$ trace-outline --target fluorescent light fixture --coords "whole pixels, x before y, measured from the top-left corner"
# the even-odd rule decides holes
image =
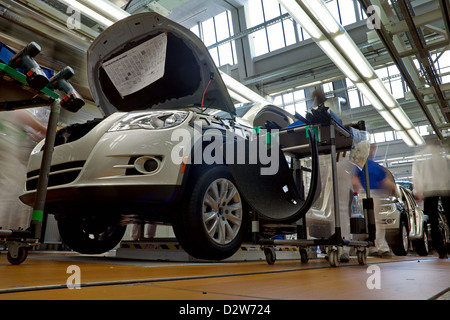
[[[423,138],[418,132],[415,128],[411,128],[413,129],[409,129],[408,132],[409,135],[414,141],[417,145],[421,145],[425,143],[424,142]]]
[[[372,90],[371,91],[365,83],[356,83],[356,85],[359,91],[370,101],[372,105],[377,111],[381,111],[386,110],[384,106],[380,101],[375,95]]]
[[[243,97],[237,93],[235,92],[230,89],[228,90],[231,98],[238,101],[242,103],[248,103],[251,102],[247,99]]]
[[[385,104],[387,107],[392,108],[397,107],[399,106],[397,102],[393,97],[379,78],[375,79],[371,80],[370,79],[369,84],[372,88],[374,92],[376,92],[381,99]]]
[[[406,129],[412,129],[413,127],[413,125],[408,117],[404,111],[399,107],[397,108],[391,109],[390,111],[400,124]]]
[[[91,9],[112,20],[115,22],[124,18],[128,17],[130,14],[114,4],[112,2],[103,0],[79,0],[77,1],[81,2]]]
[[[310,0],[303,0],[303,2],[310,11],[326,30],[330,33],[337,33],[340,29],[340,24],[337,23],[334,17],[330,13],[322,1]]]
[[[323,34],[317,26],[312,20],[304,11],[295,0],[280,0],[280,2],[289,13],[297,22],[301,24],[301,25],[311,37],[317,40],[323,37]]]
[[[92,19],[107,27],[108,27],[114,23],[114,22],[106,18],[102,15],[98,13],[77,1],[73,0],[62,0],[63,2],[74,9],[76,9]]]
[[[403,129],[396,119],[387,111],[379,111],[380,114],[391,127],[396,131],[402,131]]]
[[[360,79],[356,72],[352,69],[348,63],[332,44],[331,44],[329,40],[324,40],[317,42],[317,43],[327,55],[353,83],[354,82],[360,81]]]
[[[412,147],[413,146],[416,144],[414,142],[408,134],[403,131],[397,131],[397,133],[407,145]]]
[[[334,37],[334,40],[345,54],[347,55],[348,59],[352,61],[354,65],[358,69],[362,76],[368,79],[373,77],[374,72],[371,66],[359,49],[347,33],[345,32]]]
[[[221,76],[223,80],[229,91],[233,92],[237,94],[242,98],[246,99],[249,101],[257,102],[265,104],[272,104],[272,102],[271,102],[244,85],[225,73],[221,71],[220,72]]]

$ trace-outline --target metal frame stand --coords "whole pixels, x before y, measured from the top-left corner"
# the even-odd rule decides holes
[[[26,230],[6,230],[0,229],[0,238],[7,238],[5,245],[8,249],[8,259],[11,264],[20,264],[27,258],[28,250],[32,244],[41,241],[42,224],[44,217],[44,210],[47,192],[48,180],[50,169],[56,134],[57,126],[59,119],[61,107],[59,97],[51,105],[51,110],[47,128],[46,137],[38,184],[36,197],[32,215],[31,224],[30,228]]]
[[[12,52],[13,57],[3,56],[0,65],[0,83],[1,95],[0,110],[11,110],[45,106],[51,106],[51,110],[47,128],[46,137],[33,210],[30,227],[26,230],[4,230],[0,228],[0,240],[7,239],[5,244],[8,249],[8,259],[11,264],[20,264],[26,259],[31,243],[37,243],[42,240],[42,230],[44,218],[44,213],[50,169],[56,134],[60,113],[62,107],[72,112],[76,112],[84,105],[84,101],[68,81],[74,75],[73,68],[67,67],[48,79],[46,74],[33,59],[41,50],[37,43],[31,42],[19,52],[15,53],[4,45],[6,52]],[[62,99],[54,90],[58,90],[66,94]],[[16,68],[23,68],[23,73],[19,72]],[[8,64],[4,64],[3,60],[9,60]]]
[[[367,209],[367,219],[369,223],[369,236],[367,241],[361,241],[345,239],[342,237],[339,204],[339,196],[336,159],[337,154],[336,141],[336,123],[332,119],[329,126],[329,140],[327,143],[331,158],[331,163],[333,187],[334,212],[335,226],[335,233],[327,239],[318,239],[278,240],[264,239],[257,242],[263,247],[266,257],[266,261],[270,264],[275,263],[275,252],[274,247],[278,245],[291,246],[296,246],[300,248],[300,253],[302,262],[307,262],[308,260],[306,249],[310,246],[324,246],[327,252],[329,264],[333,267],[337,267],[340,263],[340,258],[344,246],[350,246],[355,247],[359,264],[365,265],[368,253],[368,247],[374,243],[370,242],[374,239],[375,234],[373,210]],[[366,177],[367,175],[367,165],[366,167]]]

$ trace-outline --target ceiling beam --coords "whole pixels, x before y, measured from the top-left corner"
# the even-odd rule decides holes
[[[450,41],[448,34],[450,34],[450,0],[439,0],[440,4],[440,7],[444,24],[445,25],[445,29],[447,32],[447,40],[449,40]]]
[[[440,81],[430,55],[429,51],[425,49],[425,43],[422,32],[414,23],[413,18],[413,12],[411,12],[410,3],[403,1],[396,1],[406,22],[408,26],[411,37],[415,46],[418,50],[419,61],[423,69],[426,72],[427,78],[431,85],[434,89],[438,99],[438,103],[442,111],[445,116],[447,123],[450,119],[450,115],[447,110],[448,110],[448,104],[440,87]]]
[[[414,17],[413,18],[415,26],[423,26],[437,21],[442,20],[442,15],[441,10],[438,8],[433,10]],[[395,23],[388,24],[384,25],[388,32],[392,34],[392,35],[396,34],[400,34],[404,32],[408,32],[409,30],[407,23],[403,20]]]
[[[416,99],[431,125],[440,140],[444,140],[444,136],[443,136],[439,127],[434,119],[425,102],[415,83],[410,74],[410,73],[405,64],[400,56],[398,51],[391,37],[391,34],[388,32],[383,23],[380,23],[380,27],[375,29],[377,32],[381,40],[384,44],[403,77],[406,82],[410,88],[415,98]],[[366,13],[368,8],[373,5],[371,0],[359,0]]]

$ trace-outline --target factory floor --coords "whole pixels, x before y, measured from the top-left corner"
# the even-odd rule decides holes
[[[356,257],[350,257],[350,262],[341,262],[340,267],[331,267],[322,255],[303,264],[300,259],[278,260],[270,266],[265,260],[253,261],[198,262],[155,261],[135,260],[119,258],[113,252],[105,255],[82,255],[71,252],[49,251],[30,251],[27,260],[19,265],[8,264],[5,251],[0,254],[0,300],[179,300],[200,300],[232,301],[257,300],[261,301],[280,300],[450,300],[450,259],[440,259],[435,255],[422,257],[411,254],[404,257],[368,257],[366,265],[359,265]]]

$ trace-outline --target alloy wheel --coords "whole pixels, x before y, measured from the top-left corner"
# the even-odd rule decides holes
[[[202,212],[203,223],[206,231],[212,241],[221,245],[225,245],[233,241],[237,236],[241,228],[243,216],[243,211],[242,200],[236,187],[230,180],[223,178],[213,181],[206,190],[203,201]]]

